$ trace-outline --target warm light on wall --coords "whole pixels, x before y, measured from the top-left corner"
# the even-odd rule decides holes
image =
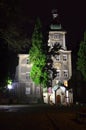
[[[68,81],[64,81],[64,86],[68,87]]]

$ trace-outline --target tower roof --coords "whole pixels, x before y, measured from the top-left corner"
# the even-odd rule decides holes
[[[59,16],[56,9],[53,9],[52,12],[52,18],[53,18],[51,22],[50,29],[53,30],[62,30],[62,27],[60,22],[59,21]]]

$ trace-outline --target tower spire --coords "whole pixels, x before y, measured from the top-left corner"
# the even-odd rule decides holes
[[[52,11],[53,19],[57,18],[58,16],[57,9],[53,9]]]
[[[53,9],[51,13],[52,13],[52,17],[53,17],[50,27],[51,30],[61,30],[62,29],[61,25],[59,21],[59,16],[57,12],[57,9]]]

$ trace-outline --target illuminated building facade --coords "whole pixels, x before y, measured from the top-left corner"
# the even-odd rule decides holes
[[[31,63],[30,65],[29,58],[28,59],[29,55],[27,54],[20,54],[18,55],[19,61],[17,68],[16,66],[16,71],[15,80],[17,83],[15,86],[16,94],[18,97],[18,101],[22,103],[36,103],[41,101],[41,95],[42,97],[41,92],[42,91],[40,87],[35,85],[32,81],[30,77],[30,72],[32,65]]]
[[[53,20],[50,26],[50,29],[48,39],[49,52],[56,46],[60,45],[60,49],[57,51],[56,51],[54,55],[52,54],[51,53],[51,58],[53,62],[52,63],[52,67],[56,70],[56,74],[55,78],[52,78],[51,83],[51,85],[48,89],[48,91],[43,90],[44,101],[45,103],[49,103],[51,102],[55,104],[59,104],[73,103],[73,93],[72,89],[68,89],[68,82],[72,75],[71,58],[71,50],[67,50],[67,48],[65,38],[66,31],[63,30],[61,25],[58,20],[58,15],[56,10],[55,9],[52,13],[53,17]],[[28,103],[33,102],[38,102],[42,97],[42,88],[39,88],[41,87],[35,85],[30,78],[30,71],[32,66],[29,62],[28,54],[20,54],[18,55],[19,61],[19,63],[17,67],[16,74],[16,81],[18,81],[18,86],[16,90],[18,97],[21,101]],[[51,72],[51,77],[53,73],[54,72]],[[60,86],[59,84],[60,82]]]
[[[66,42],[65,37],[66,31],[63,30],[58,18],[57,10],[53,10],[52,15],[53,15],[53,19],[51,25],[50,24],[50,29],[48,39],[49,52],[51,52],[53,48],[55,51],[55,48],[59,46],[59,49],[53,53],[51,54],[51,58],[53,62],[52,63],[52,69],[53,67],[56,71],[56,75],[54,79],[52,78],[51,83],[51,92],[47,93],[49,94],[45,96],[46,98],[45,97],[45,102],[49,102],[49,100],[54,103],[56,104],[60,103],[62,104],[69,103],[73,103],[73,93],[72,89],[68,90],[68,82],[72,75],[71,57],[71,50],[67,50]],[[53,71],[51,71],[51,76],[53,77],[52,74],[53,76]]]

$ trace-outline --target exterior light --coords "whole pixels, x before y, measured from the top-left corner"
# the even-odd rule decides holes
[[[7,87],[9,90],[12,89],[12,80],[9,79],[8,82]]]
[[[12,89],[12,85],[10,84],[9,83],[7,87],[9,90]]]
[[[64,81],[64,86],[68,87],[68,81]]]

